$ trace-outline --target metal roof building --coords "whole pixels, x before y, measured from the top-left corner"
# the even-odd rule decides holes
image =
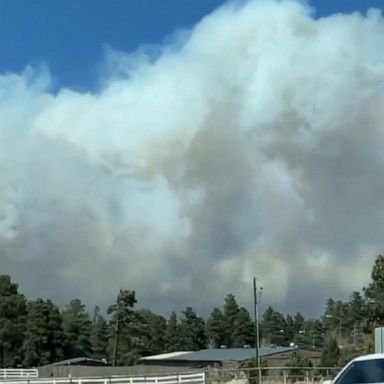
[[[77,358],[73,358],[56,362],[49,364],[51,366],[80,366],[78,365],[85,366],[103,366],[107,365],[106,362],[107,361],[95,359],[87,357],[75,357]]]
[[[139,360],[141,364],[156,366],[171,367],[198,368],[218,366],[225,367],[235,367],[248,360],[255,358],[256,351],[255,348],[224,348],[220,349],[207,349],[191,352],[176,352],[157,355],[144,357]],[[259,353],[262,360],[270,367],[281,367],[286,365],[292,357],[293,353],[298,352],[306,357],[316,366],[320,362],[321,354],[319,350],[311,348],[285,347],[275,346],[277,347],[263,347],[259,349]]]
[[[239,362],[248,360],[254,358],[256,353],[255,348],[224,348],[220,349],[208,349],[192,352],[178,352],[156,355],[144,357],[140,359],[140,361],[153,363],[157,361],[167,362],[165,361],[174,362],[178,361],[191,362],[227,362],[234,361]],[[260,355],[262,357],[285,353],[297,350],[295,347],[263,347],[258,350]]]

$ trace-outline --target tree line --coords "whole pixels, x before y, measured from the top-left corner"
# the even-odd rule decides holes
[[[179,314],[173,311],[168,319],[147,309],[136,309],[137,299],[134,291],[120,289],[114,303],[108,307],[105,316],[97,305],[90,314],[80,299],[73,299],[63,310],[50,300],[41,299],[29,300],[21,293],[9,275],[0,275],[0,367],[36,367],[64,359],[85,356],[105,360],[112,365],[134,365],[141,356],[184,350],[197,350],[207,348],[255,347],[255,324],[247,309],[239,305],[233,293],[226,294],[222,308],[214,308],[206,319],[199,316],[193,308],[187,307]],[[384,257],[380,254],[373,265],[370,284],[359,292],[353,292],[347,301],[331,299],[326,302],[324,314],[319,319],[307,319],[301,314],[285,315],[270,307],[266,309],[260,320],[261,345],[298,346],[323,349],[322,366],[335,366],[355,355],[373,350],[373,331],[375,327],[384,324]],[[307,363],[295,355],[293,364],[302,365]]]

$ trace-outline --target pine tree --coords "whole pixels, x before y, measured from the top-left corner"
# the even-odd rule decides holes
[[[304,368],[308,368],[313,366],[312,361],[307,358],[300,353],[298,352],[293,352],[289,362],[286,364],[289,368],[290,366],[289,375],[292,376],[293,382],[296,382],[297,380],[302,381],[305,374],[305,372]]]
[[[144,323],[143,346],[141,354],[146,355],[152,355],[161,353],[165,350],[166,336],[166,327],[167,323],[165,318],[163,316],[156,314],[149,310],[145,309],[138,312],[142,318]]]
[[[188,307],[182,312],[183,316],[180,322],[180,328],[181,338],[182,344],[184,349],[192,351],[203,349],[206,345],[207,340],[205,333],[205,324],[203,319],[197,316],[195,312],[191,307]]]
[[[78,299],[71,300],[71,301],[62,315],[63,319],[63,330],[66,341],[65,354],[69,358],[84,356],[89,356],[91,353],[91,344],[90,340],[91,330],[91,322],[89,314],[85,311],[85,305]]]
[[[21,353],[25,329],[26,317],[27,313],[25,297],[18,293],[18,285],[13,283],[9,275],[0,275],[0,367],[12,367],[21,364],[23,357]]]
[[[272,344],[283,345],[289,342],[288,336],[286,333],[286,321],[283,315],[279,312],[274,310],[274,309],[270,307],[263,313],[263,318],[261,324],[261,328],[262,340],[265,345]]]
[[[255,334],[254,325],[247,309],[243,307],[240,307],[237,317],[235,321],[234,329],[233,334],[233,347],[243,347],[246,345],[255,345]]]
[[[234,338],[233,334],[236,320],[239,312],[239,307],[235,297],[233,294],[228,294],[225,299],[225,303],[223,308],[224,322],[225,335],[224,336],[224,344],[228,347],[232,347],[234,344]]]
[[[24,343],[22,350],[24,357],[24,366],[30,367],[48,364],[64,358],[64,337],[62,325],[62,317],[59,308],[49,300],[38,299],[27,303],[28,311]]]
[[[369,304],[367,314],[370,321],[373,327],[384,325],[384,256],[380,255],[376,258],[371,274],[371,278],[372,280],[368,287],[364,289],[365,296]]]
[[[340,355],[340,351],[336,338],[330,338],[326,343],[323,349],[322,353],[321,362],[321,366],[326,367],[337,367],[339,363]]]
[[[226,333],[224,316],[221,310],[217,308],[214,308],[206,322],[206,332],[208,343],[211,347],[215,347],[217,348],[224,344],[225,344],[225,337]]]
[[[177,316],[178,315],[174,312],[173,311],[168,321],[166,326],[165,339],[165,348],[166,352],[170,352],[182,350],[183,347],[182,344],[180,326]]]
[[[108,329],[107,322],[101,314],[100,309],[97,305],[94,310],[93,319],[91,329],[90,339],[92,354],[93,358],[101,359],[106,358],[107,354],[108,338]]]
[[[111,317],[110,324],[111,337],[112,343],[109,347],[113,365],[130,365],[135,363],[139,356],[136,343],[142,335],[142,319],[134,309],[134,306],[137,302],[134,291],[124,290],[120,290],[115,303],[108,308],[108,313]]]

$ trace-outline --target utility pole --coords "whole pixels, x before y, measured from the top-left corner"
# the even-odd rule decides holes
[[[254,277],[253,280],[254,305],[255,327],[255,355],[258,371],[258,384],[262,384],[262,376],[261,365],[260,350],[259,352],[260,347],[259,326],[259,315],[258,306],[261,301],[261,299],[262,287],[257,287],[256,277]]]

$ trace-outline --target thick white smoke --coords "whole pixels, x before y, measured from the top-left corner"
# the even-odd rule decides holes
[[[11,274],[29,297],[44,296],[62,303],[79,296],[88,304],[111,304],[119,287],[136,290],[140,304],[164,313],[190,305],[203,311],[221,303],[225,294],[232,291],[244,305],[251,302],[252,276],[257,275],[266,289],[265,304],[278,305],[281,309],[316,314],[324,303],[315,298],[349,294],[367,282],[373,259],[382,247],[384,176],[384,21],[379,13],[340,15],[314,20],[307,6],[291,1],[253,1],[228,4],[202,20],[193,30],[162,49],[156,59],[110,51],[107,61],[110,74],[97,93],[81,93],[66,89],[51,93],[48,70],[27,68],[22,74],[3,74],[0,79],[0,196],[1,272]]]

